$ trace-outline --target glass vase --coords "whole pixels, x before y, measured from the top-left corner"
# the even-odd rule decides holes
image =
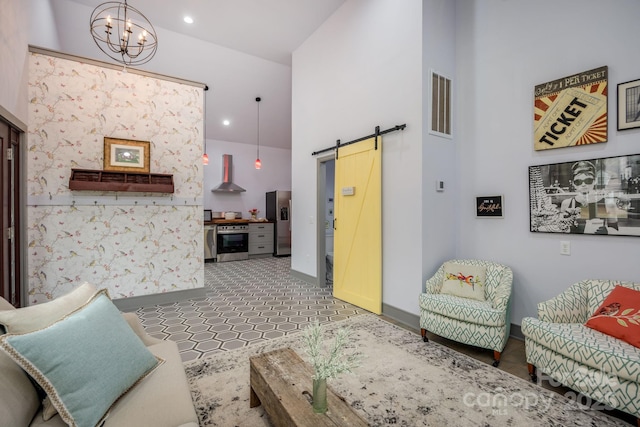
[[[327,410],[327,398],[326,379],[313,379],[313,411],[316,413],[325,413]]]

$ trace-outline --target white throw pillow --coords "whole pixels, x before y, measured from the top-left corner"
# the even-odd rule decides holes
[[[0,427],[5,427],[28,426],[38,410],[40,403],[36,389],[22,368],[7,355],[0,351]]]
[[[481,301],[485,301],[485,283],[486,271],[484,266],[470,265],[456,263],[450,262],[446,262],[444,268],[444,279],[441,291],[442,294],[447,294]]]
[[[84,283],[70,292],[51,301],[14,310],[0,310],[0,325],[4,326],[7,333],[19,334],[31,332],[41,329],[50,325],[79,308],[92,298],[98,291],[94,286],[88,283]]]

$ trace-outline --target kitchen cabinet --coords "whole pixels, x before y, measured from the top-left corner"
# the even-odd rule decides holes
[[[274,252],[273,229],[273,223],[260,222],[262,223],[249,223],[249,256],[253,256],[269,254],[270,256]]]

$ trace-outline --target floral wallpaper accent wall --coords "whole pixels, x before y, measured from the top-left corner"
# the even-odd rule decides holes
[[[64,294],[86,281],[109,289],[112,299],[204,287],[202,210],[203,172],[201,159],[203,142],[203,88],[77,61],[31,52],[29,68],[29,101],[27,174],[28,256],[29,304],[40,303]],[[175,190],[174,194],[69,191],[68,184],[72,168],[103,169],[103,140],[104,136],[150,142],[150,172],[173,174]]]

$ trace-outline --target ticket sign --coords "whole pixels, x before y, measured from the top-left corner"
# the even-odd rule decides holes
[[[604,142],[607,141],[607,81],[608,66],[599,68],[545,83],[535,86],[534,113],[534,150],[543,150]]]

